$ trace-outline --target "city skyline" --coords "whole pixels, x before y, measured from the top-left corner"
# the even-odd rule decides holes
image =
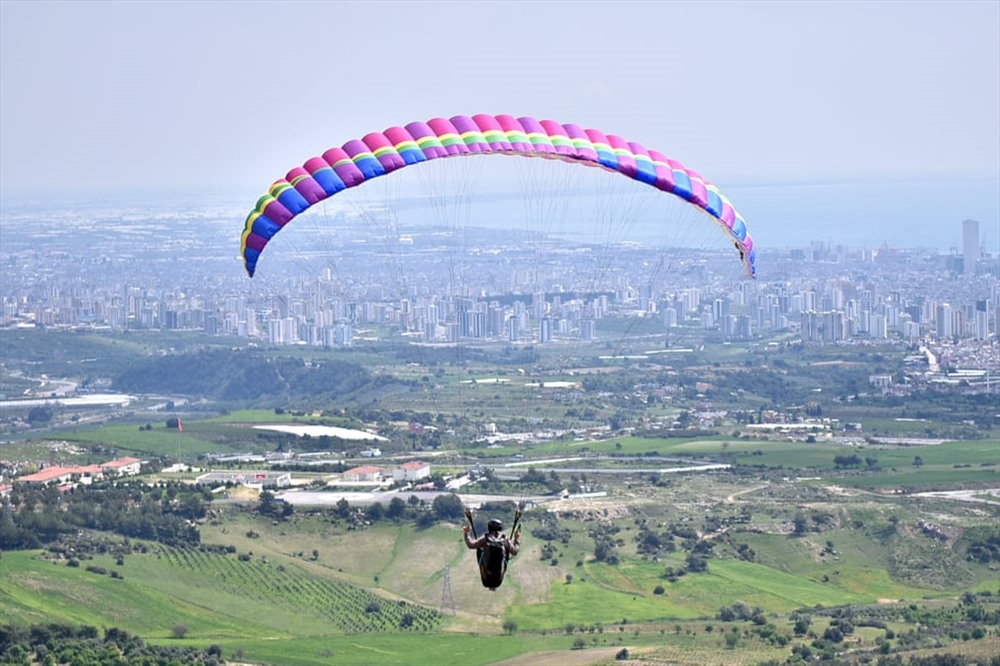
[[[989,252],[968,271],[961,242],[952,252],[884,247],[861,249],[817,239],[800,248],[769,249],[768,271],[755,280],[741,279],[732,248],[664,248],[631,242],[590,245],[569,239],[548,238],[541,254],[517,232],[481,229],[464,239],[457,254],[453,236],[443,227],[396,229],[400,238],[376,240],[372,231],[339,217],[327,222],[338,241],[322,248],[316,265],[306,255],[279,249],[265,274],[251,280],[226,268],[229,239],[224,222],[206,226],[204,213],[165,215],[161,210],[144,221],[134,213],[62,234],[70,218],[37,219],[6,239],[3,255],[3,325],[82,328],[192,330],[284,345],[350,346],[355,326],[385,326],[423,343],[494,342],[521,344],[609,340],[605,319],[653,320],[650,332],[670,338],[670,331],[693,327],[726,340],[749,340],[778,331],[796,331],[805,342],[953,340],[995,341],[1000,317],[1000,256]],[[955,236],[978,237],[978,223],[967,221],[953,225]],[[180,247],[194,261],[186,271],[172,271]]]

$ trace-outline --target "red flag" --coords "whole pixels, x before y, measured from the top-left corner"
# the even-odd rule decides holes
[[[183,432],[183,426],[180,418],[178,418],[177,421],[177,428],[179,432]]]

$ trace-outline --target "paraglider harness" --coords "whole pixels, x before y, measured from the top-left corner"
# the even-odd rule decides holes
[[[482,546],[476,549],[481,581],[484,587],[494,590],[502,584],[509,560],[511,556],[504,539],[498,534],[487,532]],[[520,521],[524,504],[517,507],[511,529],[511,539],[516,539],[520,529]],[[474,538],[478,539],[471,509],[465,508],[465,516],[469,523]]]

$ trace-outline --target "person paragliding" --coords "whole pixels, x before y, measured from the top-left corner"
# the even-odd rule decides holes
[[[510,558],[518,554],[520,543],[520,532],[519,521],[522,510],[518,509],[514,521],[511,539],[504,534],[502,522],[494,517],[487,522],[487,532],[479,537],[475,536],[475,529],[470,511],[465,511],[468,522],[463,529],[465,544],[471,550],[477,550],[477,559],[482,585],[494,591],[502,584]]]

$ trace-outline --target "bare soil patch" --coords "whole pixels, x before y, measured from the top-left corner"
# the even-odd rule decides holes
[[[580,650],[573,650],[531,653],[517,656],[497,663],[492,666],[583,666],[612,659],[622,647],[610,647],[608,648],[591,648]]]

